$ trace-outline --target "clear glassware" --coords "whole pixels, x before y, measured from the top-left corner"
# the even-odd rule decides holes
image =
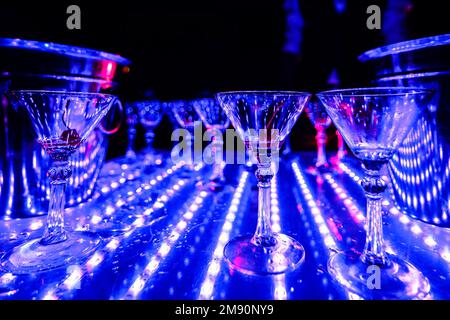
[[[160,101],[152,100],[154,101],[144,101],[139,103],[139,114],[140,122],[143,127],[145,131],[145,138],[146,146],[144,150],[144,158],[146,163],[153,164],[155,163],[154,151],[153,147],[153,143],[155,136],[154,129],[158,126],[162,119],[163,115],[163,107]]]
[[[40,144],[52,160],[52,165],[48,171],[51,186],[50,195],[50,201],[46,227],[42,238],[28,241],[12,249],[2,257],[0,264],[2,270],[16,274],[34,273],[49,270],[69,264],[78,263],[94,252],[101,242],[100,237],[94,233],[86,232],[69,231],[64,228],[65,189],[72,172],[68,157],[75,152],[106,114],[117,99],[113,96],[104,94],[69,92],[43,91],[29,91],[12,91],[11,96],[17,106],[26,108],[38,138]]]
[[[336,130],[337,141],[337,145],[338,149],[336,156],[338,160],[339,161],[340,161],[344,158],[347,153],[344,140],[342,136],[339,132],[340,131]]]
[[[408,133],[415,124],[422,110],[426,108],[433,92],[424,89],[412,88],[389,87],[387,88],[367,88],[327,91],[318,94],[332,120],[354,154],[362,162],[365,172],[365,177],[361,183],[367,199],[366,220],[366,240],[363,252],[359,255],[340,253],[333,255],[328,264],[328,269],[333,278],[350,291],[365,299],[397,299],[422,298],[426,296],[429,290],[428,280],[413,265],[394,254],[386,253],[383,238],[382,209],[383,193],[386,188],[386,184],[380,175],[380,170],[392,157]],[[379,271],[379,289],[372,274]]]
[[[226,165],[225,161],[223,159],[223,131],[229,127],[230,123],[229,119],[222,108],[221,108],[216,99],[210,98],[204,98],[193,101],[193,105],[200,118],[206,127],[206,131],[211,141],[209,148],[211,152],[207,163],[212,163],[213,167],[212,173],[209,180],[208,186],[212,189],[218,189],[223,185],[225,180],[224,173],[224,169]]]
[[[134,145],[136,137],[137,132],[136,127],[139,122],[138,109],[135,103],[127,103],[125,110],[127,127],[128,141],[127,150],[125,155],[125,159],[131,163],[136,160],[136,153],[134,149]]]
[[[195,133],[194,131],[196,122],[200,122],[200,118],[195,109],[193,101],[176,101],[172,103],[172,109],[174,117],[177,122],[179,126],[188,131],[188,135],[184,138],[186,142],[186,148],[191,151],[190,156],[183,158],[186,163],[184,168],[188,171],[193,172],[195,168],[194,163],[195,157],[196,159],[195,153],[201,150],[195,150],[194,145],[193,145]]]
[[[127,130],[128,142],[126,151],[125,156],[119,158],[114,161],[110,161],[106,163],[103,167],[103,171],[109,176],[114,178],[120,176],[129,176],[129,174],[136,174],[135,169],[137,161],[137,156],[134,147],[137,131],[135,126],[139,123],[138,108],[136,102],[131,102],[126,104],[125,109],[125,119],[127,126]]]
[[[258,181],[258,217],[256,230],[254,235],[238,237],[228,242],[224,249],[224,256],[231,267],[243,273],[260,275],[284,273],[297,267],[303,262],[305,254],[301,244],[287,235],[272,232],[270,214],[270,192],[271,180],[278,169],[280,148],[283,142],[288,135],[310,97],[309,93],[293,92],[259,91],[245,91],[243,92],[226,92],[217,94],[218,100],[239,135],[252,155],[257,161],[256,177]]]
[[[315,165],[317,169],[325,168],[329,167],[326,156],[326,148],[327,138],[326,129],[330,126],[332,122],[325,109],[321,103],[315,99],[312,99],[305,108],[305,111],[315,128],[317,133],[316,137],[317,149],[317,157]]]

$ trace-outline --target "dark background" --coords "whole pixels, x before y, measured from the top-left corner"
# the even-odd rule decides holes
[[[301,48],[297,54],[282,52],[286,36],[286,12],[283,1],[262,0],[178,1],[45,1],[25,2],[20,0],[0,2],[0,37],[12,37],[61,43],[93,48],[119,54],[132,60],[131,71],[121,86],[120,93],[122,100],[129,101],[146,98],[155,98],[163,100],[186,99],[207,95],[221,90],[242,89],[287,89],[316,91],[335,86],[345,87],[367,85],[371,78],[357,59],[358,55],[369,49],[389,43],[389,39],[404,40],[450,32],[449,15],[444,1],[432,0],[401,0],[402,8],[397,19],[404,22],[405,33],[394,37],[387,32],[382,18],[382,30],[370,30],[366,28],[367,6],[374,4],[380,5],[383,15],[388,5],[388,0],[346,0],[346,10],[340,14],[336,12],[333,0],[298,0],[304,23]],[[299,137],[300,133],[306,138],[292,139],[293,149],[314,149],[314,130],[303,115],[293,131],[293,137]],[[81,7],[82,30],[67,30],[66,25],[66,7],[75,3]],[[162,139],[156,139],[156,146],[168,146],[171,128],[166,118],[156,132]],[[124,128],[112,142],[117,145],[114,152],[119,153],[125,149]],[[333,69],[337,70],[340,83],[330,84],[328,78]],[[333,129],[329,128],[330,148],[335,145]]]

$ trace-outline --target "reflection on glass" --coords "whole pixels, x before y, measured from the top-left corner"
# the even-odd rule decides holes
[[[241,236],[228,242],[224,250],[224,256],[232,268],[247,274],[277,274],[286,272],[299,266],[304,259],[304,250],[301,244],[292,238],[280,233],[274,233],[271,228],[270,209],[270,193],[271,181],[278,168],[280,147],[292,128],[310,97],[309,93],[289,92],[277,92],[257,91],[255,92],[228,92],[217,94],[217,99],[230,119],[232,124],[247,147],[257,161],[256,177],[258,181],[258,219],[255,233],[251,236]]]
[[[398,153],[393,158],[388,167],[392,185],[392,191],[399,209],[413,217],[432,224],[446,227],[450,227],[450,160],[448,156],[450,151],[447,143],[439,132],[437,122],[433,115],[427,113],[419,119],[417,129],[411,131],[400,148]]]
[[[397,149],[411,129],[415,125],[420,114],[426,107],[432,95],[431,91],[413,88],[393,88],[348,89],[323,92],[318,95],[320,99],[324,104],[330,117],[355,155],[362,163],[365,170],[365,178],[360,181],[366,195],[367,202],[366,223],[366,243],[362,254],[358,256],[341,253],[335,255],[329,260],[328,268],[331,275],[342,285],[354,293],[364,298],[385,299],[397,299],[422,298],[426,296],[429,290],[428,280],[413,265],[397,256],[386,252],[384,246],[382,224],[382,209],[383,193],[386,188],[386,183],[381,179],[380,170],[393,156]],[[375,282],[372,276],[375,270],[379,270],[380,279]]]
[[[29,241],[14,248],[2,257],[1,264],[1,269],[6,272],[17,273],[31,273],[48,270],[70,264],[76,263],[90,255],[98,246],[101,240],[97,235],[86,232],[70,232],[65,229],[64,223],[65,189],[72,172],[69,160],[70,155],[74,153],[99,123],[109,110],[116,98],[110,95],[68,92],[42,91],[15,91],[10,94],[18,105],[26,109],[36,132],[40,144],[52,160],[52,165],[47,174],[50,180],[50,201],[46,227],[42,238]]]

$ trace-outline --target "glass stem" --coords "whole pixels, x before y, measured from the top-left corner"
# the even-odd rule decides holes
[[[155,159],[153,147],[153,143],[155,135],[152,129],[148,128],[146,128],[145,135],[144,133],[146,145],[144,150],[145,156],[145,160],[146,164],[151,164],[151,165],[155,164]]]
[[[134,152],[134,143],[136,135],[136,129],[134,125],[128,128],[128,143],[126,155],[132,155]]]
[[[224,169],[226,165],[224,161],[223,160],[223,142],[221,139],[217,139],[213,136],[212,143],[212,151],[214,159],[212,173],[210,177],[211,182],[212,181],[216,180],[223,181],[224,179]]]
[[[320,126],[316,126],[317,133],[316,138],[318,155],[317,153],[317,156],[316,167],[324,166],[327,165],[326,152],[325,148],[326,144],[327,138],[324,128]]]
[[[68,159],[68,155],[52,155],[53,163],[47,174],[50,179],[51,192],[50,195],[50,200],[46,226],[43,237],[40,241],[41,244],[48,245],[57,243],[67,240],[67,234],[64,227],[65,190],[68,180],[72,173],[72,171]]]
[[[145,138],[147,150],[152,150],[153,140],[154,142],[155,135],[153,131],[149,129],[150,130],[147,130],[145,134]]]
[[[342,159],[345,155],[346,153],[344,141],[342,135],[338,132],[340,131],[336,131],[337,140],[338,144],[338,148],[337,157],[338,159]]]
[[[256,177],[258,181],[258,216],[257,227],[254,235],[252,240],[256,245],[269,246],[273,246],[276,244],[276,240],[273,235],[271,228],[270,215],[271,215],[270,208],[271,210],[270,201],[270,193],[271,181],[273,174],[271,167],[271,162],[267,163],[259,163],[256,172]]]
[[[224,176],[224,169],[226,165],[227,164],[223,161],[219,161],[221,162],[215,162],[213,165],[213,169],[210,178],[211,181],[217,181],[215,180],[222,181],[225,179]]]
[[[384,249],[383,229],[382,218],[382,205],[383,193],[386,188],[386,183],[381,179],[380,172],[380,166],[377,169],[373,170],[366,169],[366,175],[361,184],[365,192],[367,202],[366,225],[366,240],[364,249],[361,257],[364,262],[368,264],[372,264],[382,266],[386,266],[389,264],[387,256]]]

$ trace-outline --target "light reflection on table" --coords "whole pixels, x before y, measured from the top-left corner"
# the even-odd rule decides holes
[[[96,191],[91,200],[76,208],[67,209],[67,223],[71,228],[86,230],[116,216],[129,217],[129,229],[121,233],[102,232],[104,245],[82,265],[75,265],[45,273],[27,276],[0,273],[0,299],[358,299],[353,295],[344,291],[332,281],[327,272],[326,263],[331,254],[338,250],[362,250],[364,243],[364,196],[359,184],[362,171],[357,161],[349,157],[330,172],[320,173],[313,169],[313,154],[301,153],[283,161],[271,187],[272,229],[294,237],[302,243],[306,251],[305,263],[299,269],[285,275],[259,277],[243,275],[229,269],[223,258],[223,249],[228,240],[236,236],[254,232],[257,210],[257,195],[255,175],[248,167],[232,165],[226,167],[227,185],[222,191],[213,191],[199,186],[199,179],[208,176],[211,167],[199,164],[192,173],[186,176],[183,164],[174,165],[167,157],[160,158],[156,164],[145,169],[145,173],[118,166],[112,161],[106,165],[99,180]],[[414,220],[400,213],[389,199],[383,202],[386,214],[384,218],[387,249],[406,258],[420,269],[431,282],[431,299],[450,299],[450,231]],[[0,254],[28,238],[37,236],[44,230],[43,217],[29,219],[0,222]]]

